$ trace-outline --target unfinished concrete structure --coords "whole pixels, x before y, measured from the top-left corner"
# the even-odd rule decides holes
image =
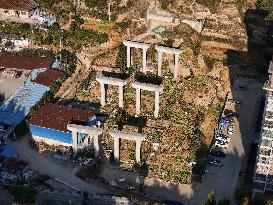
[[[119,79],[110,77],[101,76],[97,76],[96,79],[100,84],[101,90],[101,105],[104,106],[105,106],[106,102],[106,95],[105,84],[107,84],[114,85],[119,87],[119,107],[122,108],[124,107],[124,99],[123,101],[124,93],[124,87],[126,84],[126,80]]]
[[[150,10],[147,14],[147,19],[150,20],[158,21],[168,23],[173,23],[175,21],[175,17],[176,15],[172,13],[162,12],[160,12],[156,10]]]
[[[141,162],[141,144],[142,142],[145,138],[145,136],[140,133],[134,133],[122,131],[110,131],[109,135],[110,134],[113,137],[114,141],[114,156],[115,160],[119,161],[120,141],[120,139],[132,140],[136,141],[136,162],[139,163]]]
[[[136,115],[139,115],[140,113],[141,95],[141,89],[144,90],[150,91],[154,91],[155,93],[155,104],[154,117],[158,118],[159,108],[159,93],[163,91],[163,86],[161,85],[148,84],[144,83],[137,82],[133,82],[132,85],[132,87],[136,89]]]
[[[74,153],[77,153],[78,149],[81,148],[87,147],[90,144],[91,140],[92,138],[94,142],[95,157],[96,156],[98,156],[99,152],[99,136],[103,133],[103,129],[101,128],[84,126],[80,125],[72,124],[68,124],[67,127],[68,130],[72,132],[72,139],[73,149]],[[81,141],[83,142],[79,142],[79,134],[83,134],[86,135]]]
[[[141,48],[143,51],[143,62],[142,60],[143,70],[142,70],[145,74],[146,72],[147,56],[147,49],[151,46],[148,44],[132,41],[123,41],[123,43],[127,48],[127,67],[129,68],[131,65],[131,47],[137,48]]]
[[[158,76],[161,76],[162,60],[162,55],[163,53],[167,53],[175,55],[174,66],[174,78],[175,80],[178,76],[179,70],[178,71],[179,57],[180,53],[182,53],[182,50],[180,49],[172,48],[161,46],[156,45],[155,48],[158,52]]]
[[[202,22],[191,20],[183,19],[185,20],[181,20],[181,22],[186,24],[190,26],[192,28],[199,33],[203,30],[204,26],[204,23]]]

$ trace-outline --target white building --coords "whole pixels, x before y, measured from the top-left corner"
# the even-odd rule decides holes
[[[55,16],[53,14],[49,14],[48,12],[40,10],[38,4],[33,0],[0,0],[0,19],[5,20],[17,21],[21,19],[22,20],[32,20],[28,22],[41,24],[45,24],[52,25],[56,20]]]
[[[260,141],[256,163],[256,167],[253,180],[254,182],[253,194],[258,193],[273,193],[273,63],[271,60],[268,72],[269,74],[269,80],[265,83],[264,88],[267,92],[266,100],[264,110],[264,115],[262,125]]]
[[[4,47],[6,47],[5,46],[7,42],[11,42],[12,43],[12,47],[16,50],[21,50],[19,49],[25,48],[31,45],[32,44],[32,40],[28,38],[25,38],[25,37],[13,34],[1,33],[0,31],[0,45]]]

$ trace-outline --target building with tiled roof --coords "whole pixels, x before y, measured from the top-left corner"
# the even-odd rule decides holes
[[[0,15],[13,16],[15,16],[21,18],[29,18],[30,16],[30,12],[36,8],[37,7],[37,3],[35,1],[31,0],[19,0],[21,1],[15,0],[0,0]]]
[[[38,23],[42,24],[45,23],[49,25],[52,25],[55,21],[56,23],[56,19],[54,15],[47,12],[39,9],[38,7],[39,7],[36,1],[32,0],[0,0],[0,16],[4,17],[7,19],[14,21],[18,21],[18,19],[26,19],[30,20],[25,22],[28,23],[34,23],[32,24]]]
[[[20,50],[20,49],[28,47],[32,44],[32,40],[29,38],[22,36],[14,34],[0,32],[0,45],[5,48],[8,42],[10,42],[12,45],[11,49],[12,48],[16,50]]]
[[[1,52],[0,55],[0,67],[5,68],[12,68],[28,70],[32,70],[40,68],[50,68],[54,61],[54,60],[44,57],[32,57],[24,56],[12,55],[11,53]]]
[[[55,145],[72,146],[72,136],[71,132],[67,130],[67,124],[75,124],[87,126],[89,125],[91,120],[94,119],[96,112],[75,108],[48,103],[37,111],[28,122],[29,126],[33,139],[39,141],[43,141],[49,144]]]

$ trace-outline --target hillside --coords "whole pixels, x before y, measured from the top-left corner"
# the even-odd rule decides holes
[[[245,58],[236,54],[246,52],[248,48],[248,39],[244,21],[244,14],[247,9],[255,8],[255,1],[247,0],[212,0],[208,1],[204,0],[189,1],[183,0],[167,1],[163,0],[153,1],[112,0],[110,20],[108,23],[108,5],[106,1],[87,0],[85,6],[82,2],[75,11],[84,20],[81,24],[80,28],[101,33],[106,33],[109,41],[97,45],[83,46],[77,49],[78,65],[75,74],[63,84],[57,96],[63,99],[71,99],[89,103],[93,105],[100,105],[100,84],[95,80],[95,76],[104,70],[118,72],[123,72],[129,74],[128,82],[125,88],[124,99],[125,106],[123,111],[118,109],[118,87],[107,86],[107,105],[100,110],[111,115],[105,125],[106,130],[104,135],[103,146],[106,153],[111,152],[113,145],[113,139],[107,134],[109,130],[119,129],[136,132],[140,130],[147,137],[142,146],[142,157],[143,163],[140,169],[134,165],[135,151],[134,142],[125,140],[121,141],[121,162],[119,166],[126,170],[139,170],[143,174],[155,178],[183,183],[191,183],[194,174],[201,176],[207,153],[210,146],[214,130],[217,126],[217,122],[233,77],[230,71],[230,64],[239,69],[237,65],[245,63]],[[142,91],[141,102],[141,116],[135,118],[135,90],[131,86],[136,74],[140,72],[142,60],[142,49],[131,49],[133,66],[126,69],[126,47],[122,45],[123,39],[148,43],[152,46],[148,49],[147,62],[152,71],[147,75],[155,78],[157,71],[157,52],[153,46],[158,45],[182,49],[179,60],[179,79],[173,80],[173,55],[163,54],[162,83],[164,89],[160,96],[160,110],[158,119],[153,118],[154,102],[154,92]],[[170,16],[174,15],[177,19],[191,21],[202,24],[202,31],[198,32],[185,23],[170,23],[147,20],[147,13],[155,11],[163,15]],[[64,12],[59,17],[61,27],[67,30],[71,25],[71,18],[73,12],[68,13]],[[56,11],[61,7],[64,11],[71,7],[60,3],[55,3],[48,9]],[[198,161],[193,170],[190,161]]]

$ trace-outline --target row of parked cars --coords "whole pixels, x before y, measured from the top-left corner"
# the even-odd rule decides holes
[[[209,157],[208,164],[212,166],[222,167],[223,165],[223,161],[222,163],[221,159],[225,158],[226,154],[220,149],[228,149],[231,138],[231,135],[233,135],[234,131],[235,118],[239,118],[238,117],[237,113],[234,112],[229,110],[225,110],[224,113],[225,116],[221,118],[219,124],[219,128],[215,134],[214,139],[214,148],[211,149],[209,153]],[[236,104],[239,104],[239,101],[236,101]],[[225,132],[224,132],[226,129],[226,135]]]

